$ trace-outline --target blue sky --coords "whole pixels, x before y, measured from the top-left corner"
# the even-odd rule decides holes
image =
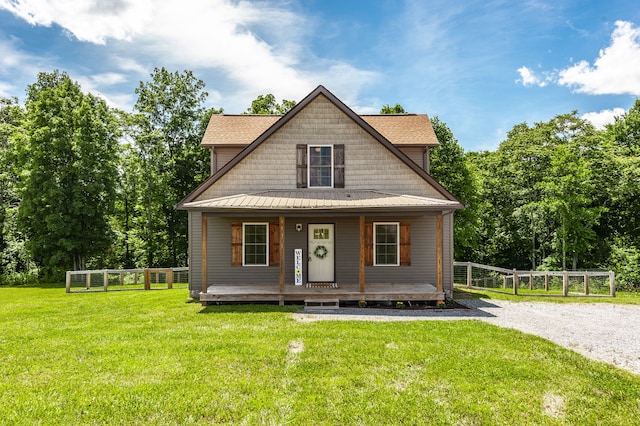
[[[540,122],[576,110],[599,127],[630,108],[640,95],[640,6],[636,0],[465,1],[415,0],[271,0],[259,1],[203,0],[0,0],[0,96],[16,96],[23,102],[27,85],[35,82],[38,71],[64,70],[86,90],[105,98],[109,104],[131,112],[136,97],[134,91],[141,81],[147,81],[153,68],[163,66],[172,71],[190,69],[207,84],[208,106],[223,107],[226,113],[242,113],[259,94],[273,93],[277,99],[299,100],[321,83],[358,113],[377,113],[382,105],[400,103],[409,112],[435,114],[448,125],[466,151],[494,150],[515,124]]]

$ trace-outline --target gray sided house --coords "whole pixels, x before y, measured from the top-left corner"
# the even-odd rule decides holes
[[[358,115],[325,88],[319,86],[286,114],[280,116],[234,115],[213,115],[201,144],[211,150],[212,175],[177,206],[189,212],[190,293],[203,303],[233,301],[367,301],[441,300],[452,295],[453,267],[453,212],[463,207],[459,201],[429,175],[429,148],[439,144],[427,115]]]

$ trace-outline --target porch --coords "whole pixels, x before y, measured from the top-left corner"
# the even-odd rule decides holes
[[[364,300],[368,302],[393,301],[411,301],[444,300],[446,294],[442,291],[438,292],[436,286],[426,283],[409,284],[405,283],[367,283],[365,288],[361,291],[360,283],[339,283],[336,287],[327,282],[327,285],[317,284],[306,286],[284,285],[282,290],[278,284],[217,285],[211,285],[207,287],[207,292],[200,292],[200,301],[204,304],[219,302],[278,302],[282,304],[286,302],[300,302],[312,300],[337,299],[341,302]]]

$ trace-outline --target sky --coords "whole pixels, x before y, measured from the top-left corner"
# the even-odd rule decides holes
[[[640,4],[635,0],[481,0],[267,0],[261,1],[211,0],[0,0],[0,96],[16,96],[23,103],[28,85],[36,82],[38,72],[65,71],[87,91],[104,98],[109,105],[131,112],[136,100],[135,89],[149,78],[155,67],[164,67],[171,71],[190,70],[207,85],[207,107],[224,108],[225,114],[243,113],[257,96],[271,93],[278,99],[299,101],[321,83],[358,114],[378,113],[382,105],[400,103],[407,112],[434,115],[447,124],[465,151],[495,150],[515,124],[543,122],[574,110],[600,128],[632,107],[640,95]]]

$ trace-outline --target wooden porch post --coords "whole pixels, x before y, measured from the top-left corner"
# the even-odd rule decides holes
[[[208,243],[207,245],[208,236],[207,221],[207,217],[203,212],[202,217],[201,256],[201,281],[202,279],[201,287],[201,291],[205,294],[207,291],[208,272],[207,265],[207,251]]]
[[[443,292],[443,217],[440,213],[437,217],[436,244],[436,256],[437,292]]]
[[[365,289],[365,257],[366,253],[365,236],[365,217],[360,215],[359,219],[360,247],[359,270],[359,288],[361,293],[364,293]]]
[[[285,220],[284,216],[280,216],[279,219],[279,287],[280,293],[284,293],[285,275]]]

